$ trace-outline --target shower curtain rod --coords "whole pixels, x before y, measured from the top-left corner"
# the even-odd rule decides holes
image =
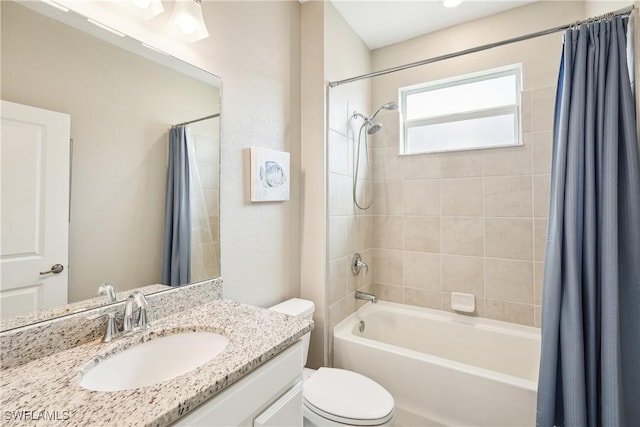
[[[549,29],[492,43],[487,44],[431,58],[407,64],[386,69],[341,80],[327,83],[328,87],[332,88],[343,84],[379,76],[420,66],[490,49],[513,43],[551,34],[573,28],[581,24],[586,23],[594,22],[601,19],[606,19],[621,15],[627,15],[633,12],[634,6],[632,5],[625,8],[610,12],[605,14]]]
[[[172,126],[172,128],[173,128],[190,124],[194,123],[213,118],[219,117],[220,115],[220,113],[216,113],[216,114],[211,115],[200,118],[186,122],[180,123]]]

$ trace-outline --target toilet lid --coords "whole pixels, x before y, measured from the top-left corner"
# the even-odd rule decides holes
[[[393,416],[394,400],[388,391],[374,381],[360,374],[347,370],[331,368],[321,368],[304,383],[303,394],[305,405],[311,410],[319,415],[334,421],[354,425],[378,425],[390,420]]]

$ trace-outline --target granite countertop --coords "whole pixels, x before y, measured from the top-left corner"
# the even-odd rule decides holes
[[[34,312],[0,319],[0,331],[3,331],[24,326],[36,322],[46,321],[53,318],[87,310],[93,308],[111,304],[113,303],[106,302],[106,296],[97,296],[92,298],[56,307],[49,308]],[[116,302],[123,301],[136,289],[146,295],[158,292],[172,289],[169,285],[155,284],[123,291],[117,292],[116,297]]]
[[[151,323],[151,328],[146,331],[108,343],[102,343],[98,340],[35,360],[0,372],[0,415],[3,426],[18,425],[80,425],[103,426],[164,426],[174,421],[282,351],[312,328],[312,322],[260,308],[226,300],[217,300],[196,307],[190,310],[165,317]],[[84,389],[78,383],[82,370],[113,353],[153,338],[185,331],[211,331],[226,335],[230,341],[225,350],[209,362],[186,374],[154,385],[133,390],[113,392],[97,392]],[[22,421],[15,419],[23,416]]]

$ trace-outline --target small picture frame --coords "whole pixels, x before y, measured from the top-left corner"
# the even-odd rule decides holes
[[[251,161],[251,202],[286,201],[290,199],[290,153],[258,147],[251,147],[251,151],[250,155]]]

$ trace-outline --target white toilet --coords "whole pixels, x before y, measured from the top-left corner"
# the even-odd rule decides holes
[[[365,376],[349,370],[329,368],[321,368],[316,371],[305,368],[303,389],[304,421],[304,426],[378,426],[389,427],[393,425],[394,411],[394,401],[390,393],[377,383]],[[303,318],[311,319],[315,308],[313,302],[297,298],[293,298],[271,307],[271,310]],[[306,363],[309,344],[310,334],[306,334],[303,338],[304,354],[303,364]]]

